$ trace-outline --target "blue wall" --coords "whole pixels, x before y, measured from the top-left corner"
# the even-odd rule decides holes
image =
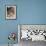
[[[21,4],[21,8],[20,6],[21,10],[21,12],[20,10],[21,14],[20,17],[21,15],[20,22],[22,24],[46,24],[46,0],[29,0],[25,1],[22,1]]]
[[[17,25],[20,24],[46,24],[46,0],[6,0],[8,1],[4,0],[0,0],[0,45],[1,43],[5,44],[3,43],[8,43],[8,39],[7,38],[9,33],[12,32],[16,32],[17,35],[18,30],[17,29]],[[17,9],[17,19],[15,20],[5,20],[5,5],[7,5],[9,4],[13,5],[11,4],[16,5]],[[17,44],[17,40],[16,38],[16,42]]]

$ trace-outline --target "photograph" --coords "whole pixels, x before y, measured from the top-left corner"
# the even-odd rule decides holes
[[[6,6],[6,19],[16,19],[16,6],[14,5],[10,5]]]

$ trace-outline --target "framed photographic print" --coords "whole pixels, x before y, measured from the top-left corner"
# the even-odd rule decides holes
[[[6,5],[6,19],[11,19],[9,20],[13,19],[16,19],[16,6],[14,5]]]

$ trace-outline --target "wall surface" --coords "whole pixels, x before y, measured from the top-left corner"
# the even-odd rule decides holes
[[[0,0],[0,44],[7,44],[8,43],[8,39],[7,38],[9,33],[12,32],[16,32],[16,35],[18,31],[17,26],[19,24],[46,24],[46,0]],[[5,17],[5,5],[9,5],[7,4],[16,5],[17,9],[17,19],[15,20],[6,20]],[[16,44],[18,42],[16,38]]]

